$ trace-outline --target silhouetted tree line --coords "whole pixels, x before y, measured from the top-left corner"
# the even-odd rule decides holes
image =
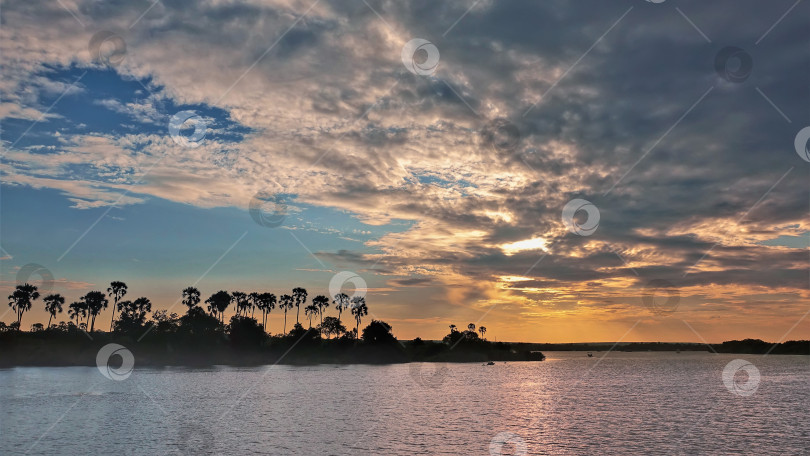
[[[113,281],[105,293],[101,291],[91,291],[67,306],[69,321],[56,324],[55,329],[68,331],[71,326],[94,333],[96,319],[103,310],[111,307],[110,332],[131,332],[149,326],[155,327],[159,333],[186,327],[194,332],[215,332],[219,330],[230,333],[230,327],[235,324],[242,328],[250,324],[244,319],[251,319],[264,333],[271,312],[276,308],[285,314],[283,334],[287,334],[287,312],[296,308],[296,322],[293,331],[300,332],[300,309],[304,307],[304,312],[309,321],[309,328],[327,337],[356,339],[364,316],[369,315],[365,297],[357,296],[351,298],[343,293],[336,294],[331,301],[338,313],[337,317],[323,316],[330,305],[330,298],[319,294],[307,305],[308,291],[298,286],[289,294],[277,295],[267,292],[217,291],[205,300],[206,309],[201,308],[201,292],[193,286],[182,290],[182,302],[188,310],[183,317],[163,311],[154,312],[152,321],[147,323],[147,317],[152,311],[151,301],[144,296],[133,300],[124,300],[128,290],[127,284],[120,281]],[[9,305],[16,313],[16,322],[8,326],[1,322],[0,330],[20,330],[23,316],[40,297],[37,287],[28,283],[18,286],[9,297]],[[50,315],[47,327],[39,323],[32,324],[32,331],[52,329],[51,323],[56,315],[63,312],[65,298],[59,294],[50,294],[43,299],[45,309]],[[350,312],[356,327],[352,330],[347,330],[341,319],[343,311]],[[226,311],[231,307],[236,313],[227,326],[224,320]],[[313,328],[313,318],[317,318],[320,323]],[[255,320],[257,310],[262,323]]]
[[[485,341],[484,336],[487,330],[486,326],[481,326],[476,329],[476,325],[473,323],[469,323],[466,330],[459,331],[457,326],[454,324],[449,325],[451,331],[443,338],[443,342],[453,345],[475,343],[479,341]]]
[[[465,331],[458,331],[453,324],[450,333],[441,341],[397,341],[390,324],[375,319],[363,328],[362,323],[369,311],[364,297],[351,297],[340,292],[331,299],[319,294],[308,301],[308,291],[298,286],[288,294],[277,295],[267,292],[217,291],[204,300],[196,287],[182,289],[180,300],[186,309],[182,315],[164,310],[153,311],[149,298],[127,299],[127,284],[114,280],[105,292],[94,289],[65,307],[65,298],[58,294],[50,294],[42,299],[49,316],[47,326],[40,323],[33,324],[30,332],[19,331],[23,317],[40,298],[37,287],[29,284],[19,285],[9,297],[9,306],[16,311],[16,321],[10,325],[0,322],[0,365],[60,365],[93,364],[97,350],[102,344],[114,341],[124,344],[134,352],[139,363],[149,364],[240,363],[272,363],[282,359],[288,363],[367,362],[528,360],[544,359],[525,350],[516,350],[511,344],[486,342],[486,328],[470,323]],[[109,333],[95,329],[96,319],[109,307],[111,324]],[[275,310],[284,331],[274,336],[267,331],[268,322]],[[288,332],[287,327],[288,313],[295,308],[295,320]],[[66,307],[69,321],[53,322]],[[330,307],[335,309],[336,315],[325,315]],[[302,326],[301,308],[308,327]],[[342,320],[346,313],[352,317],[350,322]],[[230,310],[233,315],[226,321],[225,316]]]
[[[418,339],[400,344],[394,336],[391,325],[375,319],[360,332],[363,317],[369,315],[365,297],[353,297],[340,293],[331,298],[318,294],[307,304],[308,292],[299,286],[280,296],[267,292],[216,291],[203,302],[199,289],[191,286],[182,290],[181,301],[187,310],[183,315],[161,310],[153,312],[151,301],[145,297],[125,301],[128,289],[124,282],[113,280],[105,292],[93,290],[66,306],[69,320],[54,323],[55,317],[64,311],[66,299],[58,293],[45,295],[41,301],[49,316],[47,324],[33,323],[30,334],[40,334],[47,337],[85,332],[95,335],[107,334],[111,337],[126,337],[139,341],[148,334],[168,346],[204,346],[223,343],[234,347],[289,346],[296,344],[310,345],[324,340],[340,346],[355,346],[360,341],[367,345],[395,347],[401,352],[376,353],[381,360],[390,355],[396,359],[425,360],[479,360],[483,354],[490,359],[538,359],[539,350],[580,350],[597,351],[605,349],[611,344],[562,344],[492,343],[485,340],[486,327],[469,323],[463,331],[453,324],[440,343]],[[630,343],[614,348],[621,351],[712,350],[723,353],[784,354],[810,354],[810,341],[790,341],[774,344],[755,339],[744,339],[710,345],[687,343]],[[0,333],[7,335],[1,340],[9,340],[8,336],[21,333],[22,318],[41,297],[36,286],[27,283],[17,286],[8,298],[11,309],[15,311],[16,321],[8,325],[0,321]],[[274,310],[283,313],[283,333],[272,336],[266,331],[268,320]],[[110,333],[100,333],[95,330],[96,319],[108,306],[110,310]],[[296,322],[287,333],[287,313],[295,308]],[[355,328],[347,329],[342,319],[344,311],[351,315]],[[309,328],[304,328],[299,318],[302,306]],[[226,324],[224,316],[229,308],[235,313]],[[337,316],[324,315],[331,305],[337,312]]]
[[[741,340],[726,341],[721,344],[713,344],[712,346],[715,351],[719,353],[724,353],[769,354],[781,354],[810,355],[810,340],[800,340],[788,341],[776,344],[770,343],[757,339],[745,339]]]

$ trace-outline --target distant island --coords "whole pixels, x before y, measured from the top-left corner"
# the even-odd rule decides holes
[[[756,354],[773,354],[810,355],[810,340],[796,340],[779,343],[772,343],[757,339],[730,340],[717,344],[689,343],[645,342],[614,343],[610,342],[602,343],[551,343],[527,344],[534,350],[557,351],[582,351],[597,352],[610,350],[624,352],[688,351],[712,352],[721,353]]]
[[[722,353],[810,355],[810,341],[791,341],[774,344],[755,339],[728,341],[718,344],[677,343],[572,343],[568,344],[492,342],[485,339],[487,328],[470,322],[464,330],[450,324],[450,332],[441,340],[397,340],[389,323],[374,319],[361,330],[362,319],[369,314],[365,297],[338,293],[331,300],[323,295],[316,296],[307,304],[308,292],[300,286],[277,298],[273,293],[216,292],[205,301],[206,309],[201,306],[200,291],[193,287],[183,289],[181,301],[186,310],[182,315],[165,311],[152,312],[150,299],[144,297],[124,301],[128,286],[122,282],[112,282],[106,292],[91,291],[68,306],[69,321],[52,322],[62,312],[65,301],[60,294],[50,294],[41,299],[50,317],[47,325],[35,322],[29,331],[21,330],[23,316],[40,298],[37,287],[29,284],[18,285],[9,298],[9,305],[16,313],[17,321],[9,325],[0,321],[0,367],[96,365],[96,354],[106,344],[117,343],[131,351],[138,365],[190,365],[337,364],[364,363],[535,361],[545,360],[544,351],[708,351]],[[266,333],[267,321],[273,309],[284,313],[284,332],[275,335]],[[111,308],[110,331],[96,330],[96,318],[106,308]],[[287,315],[294,307],[296,316],[290,332],[286,331]],[[354,328],[347,329],[342,319],[344,311],[353,318]],[[224,314],[232,304],[235,313],[226,324]],[[308,321],[308,329],[299,322],[301,306]],[[330,305],[337,311],[337,316],[324,316]]]
[[[183,290],[181,301],[186,309],[183,315],[161,311],[152,312],[151,300],[144,297],[126,301],[127,285],[115,280],[106,291],[91,291],[68,306],[69,322],[51,323],[62,310],[66,300],[59,294],[46,295],[42,301],[50,317],[47,325],[35,322],[29,331],[21,331],[23,317],[40,298],[37,287],[29,284],[18,285],[9,298],[9,305],[16,313],[17,321],[9,325],[0,322],[0,367],[27,366],[95,365],[97,351],[108,343],[117,343],[129,349],[139,365],[229,365],[353,363],[400,363],[417,361],[444,362],[539,361],[546,359],[541,352],[519,345],[485,340],[486,327],[469,323],[463,331],[450,324],[450,331],[441,341],[399,340],[393,335],[392,326],[383,321],[373,320],[361,330],[362,318],[368,315],[368,306],[364,296],[351,297],[341,292],[330,299],[322,295],[315,296],[307,305],[308,292],[300,287],[280,296],[265,292],[218,291],[207,298],[203,309],[199,289],[189,287]],[[283,312],[284,332],[272,336],[266,332],[267,321],[273,309]],[[96,319],[106,308],[111,308],[110,331],[96,331]],[[295,321],[290,331],[286,332],[288,313],[295,308]],[[347,329],[342,319],[343,312],[352,317],[355,328]],[[304,328],[299,318],[302,306],[310,327]],[[227,323],[223,315],[232,304],[235,313]],[[337,311],[337,316],[324,316],[330,305]]]

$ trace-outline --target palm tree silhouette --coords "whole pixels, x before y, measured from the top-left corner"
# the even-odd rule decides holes
[[[236,310],[236,315],[239,316],[244,312],[246,313],[248,305],[248,297],[246,293],[238,291],[234,291],[231,295],[232,297],[232,302],[234,303]]]
[[[116,309],[121,298],[126,295],[127,291],[127,286],[124,282],[118,281],[112,281],[110,286],[107,290],[108,295],[114,300],[112,311],[110,330],[112,333],[114,319],[116,314]]]
[[[340,322],[342,311],[349,308],[350,302],[348,295],[344,293],[339,293],[334,296],[333,302],[335,305],[336,311],[337,309],[339,313],[338,318],[338,322]]]
[[[284,327],[283,334],[286,334],[286,321],[287,311],[292,309],[293,305],[293,300],[292,296],[284,294],[280,298],[280,303],[279,308],[284,311]]]
[[[258,301],[257,306],[262,312],[262,325],[267,333],[267,318],[271,310],[275,308],[276,302],[276,297],[274,294],[265,292],[258,295]]]
[[[319,296],[314,297],[312,301],[314,305],[318,308],[318,312],[320,316],[320,323],[323,324],[323,314],[325,310],[329,307],[329,301],[328,297],[321,295],[317,295]]]
[[[220,322],[224,324],[224,313],[231,302],[231,295],[226,291],[220,290],[209,297],[205,302],[209,305],[208,310],[215,316],[219,316]]]
[[[255,313],[255,309],[259,306],[259,293],[255,292],[251,292],[248,296],[249,297],[251,312],[251,318],[254,318]]]
[[[314,303],[305,307],[305,316],[309,316],[309,327],[311,330],[312,326],[312,317],[317,314],[319,313],[319,309],[317,305]]]
[[[18,331],[20,328],[22,315],[27,311],[31,309],[33,301],[39,298],[40,295],[36,286],[26,283],[22,285],[17,285],[15,291],[7,298],[10,300],[9,305],[17,314]]]
[[[292,290],[292,295],[295,301],[295,307],[297,308],[296,323],[299,323],[299,319],[300,307],[301,305],[306,303],[307,295],[307,291],[303,288],[297,287]]]
[[[65,301],[64,297],[59,294],[52,294],[44,297],[45,307],[46,311],[50,314],[47,328],[50,328],[51,323],[52,319],[57,313],[61,313],[64,309],[62,307]]]
[[[88,314],[88,319],[90,319],[90,332],[94,332],[94,324],[97,316],[101,311],[103,309],[107,308],[109,302],[105,294],[100,291],[91,291],[81,298],[87,306]]]
[[[132,311],[137,314],[136,317],[143,318],[147,313],[151,312],[152,307],[151,302],[148,298],[144,297],[140,297],[135,300],[132,304]]]
[[[186,287],[182,292],[183,299],[182,302],[184,305],[188,307],[189,311],[198,305],[200,301],[200,292],[197,288],[193,287]]]
[[[452,325],[449,325],[451,332],[452,333],[456,331],[457,326],[454,324],[450,324]]]
[[[251,311],[252,313],[253,306],[254,304],[252,295],[256,293],[246,293],[242,299],[243,315],[246,318]]]
[[[359,327],[361,320],[364,315],[368,315],[368,309],[364,297],[355,296],[352,300],[351,311],[352,315],[355,317],[356,323],[356,329],[355,331],[356,337],[359,337]]]
[[[86,314],[86,305],[81,301],[77,301],[70,304],[69,307],[68,314],[72,321],[75,317],[76,322],[76,326],[80,326],[80,318],[84,318]]]
[[[484,326],[480,326],[478,329],[478,330],[481,335],[482,341],[484,338],[484,336],[487,330],[488,329]]]
[[[240,297],[242,309],[242,316],[247,317],[253,306],[253,302],[251,297],[249,293],[242,293],[242,296]]]

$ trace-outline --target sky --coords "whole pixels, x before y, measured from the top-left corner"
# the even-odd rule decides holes
[[[0,179],[0,291],[8,293],[25,280],[73,301],[118,279],[129,284],[128,298],[149,296],[155,308],[181,313],[180,290],[195,284],[205,297],[221,289],[283,293],[302,285],[312,296],[340,291],[366,296],[370,317],[388,321],[399,338],[441,339],[450,324],[487,326],[487,339],[531,342],[658,341],[714,342],[750,337],[773,341],[810,338],[810,153],[806,142],[810,134],[810,2],[775,1],[461,1],[311,0],[270,2],[9,0],[0,5]],[[23,319],[23,327],[47,319],[41,300]],[[281,331],[281,313],[270,316],[270,332]],[[0,321],[14,322],[13,312],[2,311]]]

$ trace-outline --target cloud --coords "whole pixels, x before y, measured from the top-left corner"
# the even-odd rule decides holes
[[[452,27],[469,8],[469,2],[372,2],[384,21],[364,4],[339,1],[262,3],[160,2],[131,27],[150,2],[115,4],[81,1],[71,8],[88,27],[85,31],[58,3],[18,1],[4,3],[1,45],[9,74],[1,88],[12,95],[0,108],[0,115],[24,119],[39,117],[47,98],[69,89],[113,113],[126,115],[136,131],[126,134],[93,129],[63,132],[53,150],[22,148],[7,149],[3,172],[10,184],[60,189],[77,208],[143,203],[153,197],[204,207],[244,207],[259,189],[294,195],[299,203],[342,210],[368,225],[386,226],[396,220],[413,221],[411,228],[367,241],[365,251],[317,252],[324,261],[386,272],[393,287],[440,285],[453,305],[487,301],[519,306],[534,314],[553,298],[561,301],[549,309],[563,311],[601,305],[607,296],[630,306],[625,286],[641,287],[652,278],[667,278],[685,288],[738,287],[753,297],[761,287],[807,298],[806,260],[790,247],[763,245],[764,241],[808,232],[806,172],[789,147],[806,105],[807,62],[794,57],[802,54],[802,4],[756,44],[778,17],[771,6],[719,2],[691,5],[689,15],[713,41],[709,43],[667,5],[641,5],[636,2],[480,2]],[[48,78],[57,68],[101,71],[86,49],[92,30],[115,30],[127,44],[126,58],[115,69],[125,81],[142,81],[150,94],[122,101],[83,79],[79,89]],[[161,130],[176,106],[203,105],[225,113],[211,118],[212,132],[199,148],[183,148]],[[723,81],[712,66],[721,42],[737,44],[752,54],[756,70],[743,85]],[[402,45],[416,36],[431,40],[442,53],[437,73],[426,77],[411,74],[400,62]],[[574,197],[589,200],[600,209],[601,222],[593,237],[570,234],[561,221],[561,208]],[[502,150],[487,143],[480,133],[496,119],[506,119],[519,133],[514,149]],[[750,20],[744,28],[726,18],[731,7]],[[759,93],[765,93],[793,123],[788,123]],[[542,251],[523,249],[535,239],[543,239]],[[246,129],[237,139],[226,135],[238,128]],[[525,277],[530,280],[511,282],[501,277]]]

